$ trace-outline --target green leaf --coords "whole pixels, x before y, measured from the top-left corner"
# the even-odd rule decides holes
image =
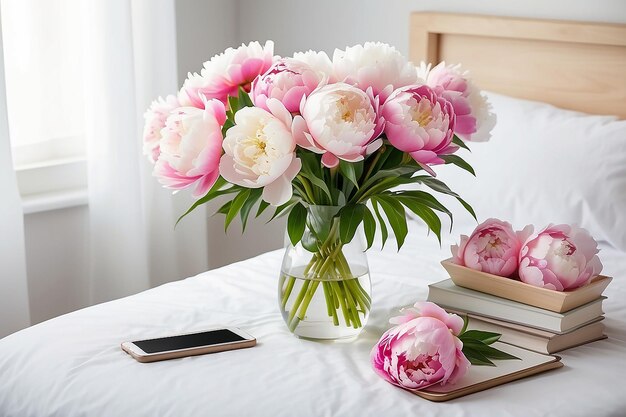
[[[360,190],[362,192],[367,191],[371,188],[378,185],[383,181],[380,180],[389,181],[389,179],[394,179],[399,182],[386,188],[391,188],[395,186],[410,183],[419,182],[420,180],[411,178],[416,171],[413,167],[401,167],[390,170],[380,170],[365,181]]]
[[[339,169],[340,171],[344,176],[346,178],[358,189],[359,187],[354,165],[350,162],[344,161],[345,160],[340,160],[339,165]]]
[[[318,177],[307,172],[302,172],[302,171],[298,174],[301,175],[307,179],[314,185],[319,188],[328,196],[330,202],[331,200],[332,202],[332,197],[329,189],[326,183]]]
[[[472,216],[477,222],[477,217],[472,207],[464,200],[460,197],[456,197],[457,199],[463,206]]]
[[[302,167],[301,172],[306,172],[311,174],[317,178],[322,178],[322,168],[320,160],[317,155],[313,152],[298,147],[296,151],[297,155],[300,159],[302,163]]]
[[[389,153],[387,157],[380,166],[383,170],[391,169],[402,166],[402,161],[404,157],[404,152],[390,145],[385,151]]]
[[[255,216],[257,219],[270,205],[270,204],[264,200],[260,200],[262,201],[259,204],[259,206],[257,212]]]
[[[187,215],[200,205],[208,202],[212,200],[220,195],[231,193],[238,191],[239,187],[232,187],[224,190],[220,190],[220,188],[228,183],[225,179],[220,176],[216,181],[209,191],[202,197],[192,204],[192,206],[182,215],[178,219],[175,224],[175,226]]]
[[[271,222],[274,219],[281,216],[286,213],[286,209],[297,202],[298,201],[292,199],[282,205],[277,207],[274,213],[267,223]]]
[[[497,349],[493,347],[478,341],[463,341],[463,352],[467,348],[474,354],[478,352],[483,355],[488,359],[505,360],[520,360],[520,358]]]
[[[408,233],[408,229],[404,207],[396,200],[392,197],[388,196],[378,196],[374,198],[378,201],[386,215],[390,225],[394,232],[397,244],[398,251],[402,246]]]
[[[499,340],[501,335],[497,333],[475,330],[470,330],[468,331],[461,331],[459,338],[463,341],[470,341],[472,340],[479,341],[487,345],[489,345]]]
[[[451,154],[449,155],[443,155],[439,156],[447,163],[445,164],[452,164],[456,165],[472,174],[472,175],[476,176],[474,169],[463,159],[457,155]]]
[[[405,191],[401,192],[395,194],[401,202],[405,199],[408,198],[414,199],[432,209],[437,210],[446,214],[450,219],[451,224],[449,229],[452,229],[453,219],[452,213],[432,195],[426,192],[422,191],[414,190],[409,191]]]
[[[446,184],[441,181],[431,177],[427,176],[419,176],[414,178],[419,182],[422,183],[435,191],[455,197],[472,216],[477,221],[477,217],[471,206],[456,193],[451,190]]]
[[[462,350],[463,353],[472,365],[487,366],[496,366],[492,361],[480,352],[470,348],[466,348],[465,345]]]
[[[236,216],[248,197],[251,191],[250,189],[245,189],[239,193],[232,201],[232,203],[228,212],[226,215],[225,224],[225,230],[226,232],[232,221]]]
[[[300,203],[296,203],[293,207],[288,217],[287,226],[287,231],[291,242],[294,247],[299,242],[303,235],[305,228],[307,212],[305,207]]]
[[[257,188],[255,189],[251,189],[250,195],[244,203],[240,211],[240,217],[242,224],[242,235],[245,231],[249,214],[252,208],[261,197],[262,193],[262,188]]]
[[[402,204],[403,204],[410,210],[422,219],[430,229],[434,232],[438,239],[439,243],[441,243],[441,221],[431,208],[416,200],[412,199],[401,199]]]
[[[240,109],[238,97],[228,96],[227,103],[228,101],[228,112],[230,112],[232,116]]]
[[[238,96],[238,103],[240,107],[238,108],[240,109],[244,107],[252,107],[253,103],[248,93],[241,87],[239,87]]]
[[[232,200],[229,200],[218,209],[214,214],[214,215],[218,214],[222,214],[226,215],[230,209],[230,208],[232,204]]]
[[[346,244],[350,242],[353,238],[359,225],[363,219],[365,206],[362,204],[358,204],[354,205],[350,205],[346,206],[341,210],[340,215],[339,233],[342,243]]]
[[[413,178],[418,182],[422,183],[435,191],[455,197],[459,197],[459,195],[452,191],[446,184],[439,180],[429,176],[418,176]]]
[[[364,232],[366,237],[367,244],[366,251],[372,246],[374,240],[376,228],[376,224],[373,216],[371,212],[367,206],[363,205],[364,206],[363,219]]]
[[[381,230],[382,241],[382,245],[383,249],[387,240],[388,236],[388,231],[385,223],[380,213],[378,208],[378,204],[376,200],[372,199],[372,205]]]
[[[471,152],[470,148],[467,146],[465,142],[456,135],[453,136],[453,140],[452,142],[456,145],[467,150]]]

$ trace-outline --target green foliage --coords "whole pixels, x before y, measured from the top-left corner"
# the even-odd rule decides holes
[[[465,149],[471,152],[470,148],[465,144],[465,142],[456,135],[454,135],[453,138],[453,143],[461,148]]]
[[[363,220],[365,208],[364,204],[357,204],[355,205],[350,205],[344,206],[340,213],[339,233],[342,243],[346,244],[350,242],[353,238],[359,225]]]
[[[447,163],[445,164],[452,164],[456,165],[470,173],[475,176],[475,172],[471,166],[464,160],[460,157],[457,155],[452,154],[448,155],[443,155],[439,156]]]
[[[497,333],[488,332],[476,330],[467,330],[468,319],[464,316],[464,326],[458,338],[463,342],[463,346],[462,351],[472,365],[496,366],[491,360],[501,360],[520,359],[514,356],[490,346],[500,339],[501,335]]]
[[[307,209],[300,203],[296,203],[293,207],[288,217],[287,226],[287,230],[291,243],[295,246],[301,239],[304,233],[307,214]]]

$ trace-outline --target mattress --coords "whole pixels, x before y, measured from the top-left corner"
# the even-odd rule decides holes
[[[387,321],[401,307],[426,298],[429,284],[447,277],[439,262],[449,256],[448,241],[441,246],[421,228],[412,230],[404,247],[398,253],[391,240],[383,251],[374,249],[368,252],[373,286],[373,310],[364,333],[352,343],[321,343],[298,339],[289,333],[277,308],[277,283],[282,254],[279,250],[121,299],[87,308],[41,323],[0,340],[0,417],[53,416],[360,416],[545,416],[623,416],[626,409],[626,289],[626,253],[604,247],[600,256],[605,265],[604,274],[615,277],[605,293],[606,339],[561,352],[563,368],[444,403],[432,403],[388,384],[372,372],[368,352],[388,326]],[[259,344],[254,348],[146,364],[138,363],[120,349],[120,342],[206,329],[221,325],[240,327],[256,337]]]

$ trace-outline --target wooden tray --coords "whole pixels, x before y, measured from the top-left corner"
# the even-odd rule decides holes
[[[560,313],[570,310],[599,298],[613,278],[600,275],[592,280],[590,284],[571,291],[556,291],[527,284],[515,279],[502,277],[478,271],[453,263],[450,258],[441,262],[456,285],[515,301],[552,311]]]

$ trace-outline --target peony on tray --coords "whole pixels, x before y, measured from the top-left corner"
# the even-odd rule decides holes
[[[559,291],[533,286],[512,278],[507,278],[475,270],[453,263],[451,258],[441,262],[453,281],[456,285],[544,309],[560,313],[579,307],[600,297],[613,278],[601,275],[593,279],[589,284],[571,291]]]

